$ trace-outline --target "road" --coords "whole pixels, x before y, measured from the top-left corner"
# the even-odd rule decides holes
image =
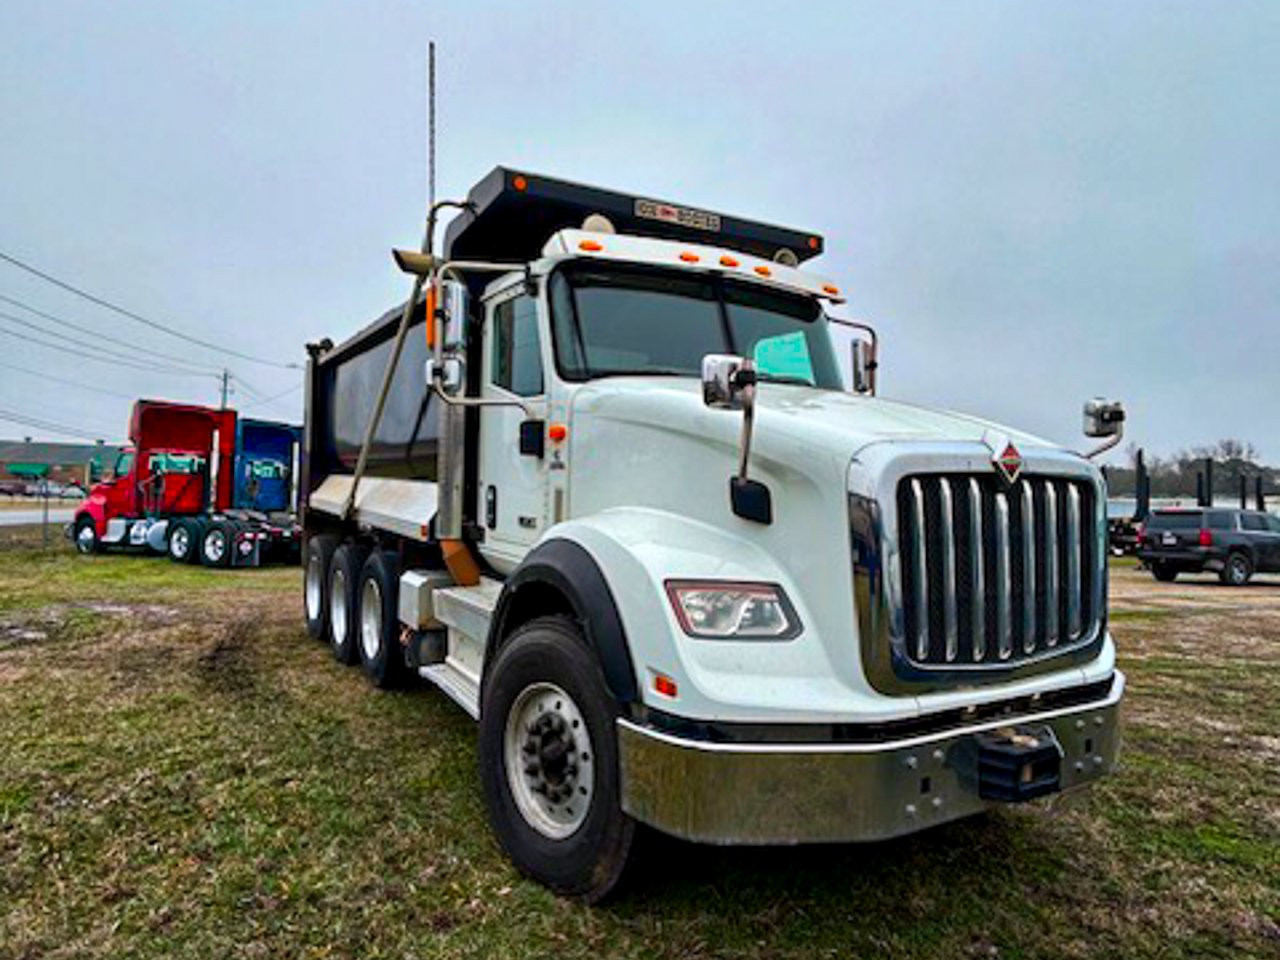
[[[40,524],[43,518],[43,508],[36,508],[10,509],[0,510],[0,526],[18,526]],[[71,521],[74,516],[74,508],[68,507],[51,507],[48,514],[49,522],[60,526]]]

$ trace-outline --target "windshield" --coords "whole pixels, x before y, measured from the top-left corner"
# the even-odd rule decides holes
[[[550,293],[555,354],[560,375],[571,382],[620,374],[701,376],[701,360],[708,353],[728,353],[754,358],[760,380],[808,385],[841,391],[842,381],[818,302],[810,298],[716,278],[665,273],[567,267],[554,273]]]

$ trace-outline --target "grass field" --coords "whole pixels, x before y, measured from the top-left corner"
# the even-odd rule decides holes
[[[0,958],[70,957],[549,957],[1201,957],[1280,956],[1280,585],[1228,590],[1206,582],[1158,585],[1131,567],[1113,571],[1114,628],[1130,683],[1123,768],[1115,777],[1067,804],[1012,809],[876,846],[773,850],[718,850],[643,835],[641,863],[620,897],[597,909],[561,901],[513,873],[487,831],[475,768],[474,727],[460,711],[431,689],[377,693],[300,630],[298,570],[209,571],[134,557],[79,558],[64,545],[43,554],[29,532],[0,531]]]

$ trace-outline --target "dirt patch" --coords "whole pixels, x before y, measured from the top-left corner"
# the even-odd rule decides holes
[[[234,620],[221,626],[212,641],[206,645],[197,658],[197,672],[202,681],[221,690],[241,694],[252,693],[256,687],[255,672],[253,668],[250,647],[259,629],[256,621],[244,618]]]

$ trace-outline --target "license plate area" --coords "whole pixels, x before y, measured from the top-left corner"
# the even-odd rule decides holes
[[[1050,727],[1006,727],[976,735],[979,797],[986,800],[1015,803],[1028,801],[1058,791],[1061,786],[1062,749]]]

